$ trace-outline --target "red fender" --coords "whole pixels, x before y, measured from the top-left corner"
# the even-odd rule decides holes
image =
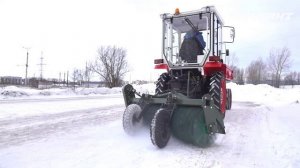
[[[204,73],[206,76],[210,76],[216,72],[223,72],[224,75],[226,80],[232,80],[233,78],[233,72],[230,68],[229,69],[227,65],[222,63],[223,62],[206,62],[204,66]]]

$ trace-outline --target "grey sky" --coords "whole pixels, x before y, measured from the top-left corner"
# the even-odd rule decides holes
[[[297,43],[300,36],[300,19],[298,9],[300,5],[299,1],[267,0],[237,1],[231,0],[197,0],[193,1],[179,0],[111,0],[107,1],[93,0],[78,1],[74,0],[53,0],[49,1],[37,0],[0,0],[0,76],[7,75],[24,76],[25,66],[16,66],[25,64],[26,52],[22,47],[30,47],[29,76],[39,76],[39,69],[38,65],[42,50],[46,66],[44,76],[58,78],[59,72],[72,71],[73,67],[84,68],[86,61],[90,61],[95,57],[97,48],[102,45],[116,45],[127,49],[131,73],[127,75],[134,79],[150,79],[153,74],[153,59],[161,57],[161,21],[159,15],[163,13],[172,13],[177,6],[182,11],[195,10],[207,5],[215,5],[227,25],[235,26],[236,30],[236,42],[228,47],[239,58],[239,66],[246,67],[250,61],[260,56],[266,58],[271,48],[287,46],[291,51],[294,61],[292,70],[300,71],[300,48]]]

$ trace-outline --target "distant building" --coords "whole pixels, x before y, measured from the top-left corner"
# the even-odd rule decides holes
[[[30,78],[29,81],[29,86],[32,87],[40,89],[48,89],[54,86],[54,82],[52,81],[47,80],[43,79],[42,80],[35,78]]]
[[[89,87],[93,88],[100,87],[104,87],[105,86],[105,82],[101,81],[88,81],[90,82],[84,81],[86,82],[82,82],[82,86],[85,87]]]
[[[7,76],[3,76],[1,77],[0,78],[0,84],[5,85],[22,85],[22,77]]]

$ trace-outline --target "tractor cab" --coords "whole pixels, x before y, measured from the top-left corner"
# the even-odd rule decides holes
[[[177,8],[174,14],[161,14],[163,28],[162,41],[162,59],[155,60],[156,69],[162,69],[167,67],[169,69],[176,69],[184,67],[203,67],[211,55],[213,60],[222,61],[222,55],[229,55],[229,50],[225,50],[225,43],[231,43],[234,41],[235,33],[235,29],[232,27],[225,26],[223,21],[214,7],[208,6],[209,7],[204,7],[199,10],[195,11],[181,13]],[[222,34],[224,29],[231,35],[224,35]],[[227,41],[222,40],[224,36],[225,36]]]

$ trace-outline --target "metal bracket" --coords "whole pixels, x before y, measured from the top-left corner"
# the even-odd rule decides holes
[[[209,94],[205,94],[207,95],[204,95],[202,99],[203,99],[204,104],[203,109],[204,109],[204,113],[205,121],[207,128],[209,134],[218,133],[225,134],[225,128],[224,124],[223,119],[220,113],[215,107],[214,102],[210,95]]]
[[[124,99],[125,105],[126,107],[131,104],[132,104],[133,99],[135,98],[135,94],[136,90],[134,89],[132,85],[129,84],[125,85],[122,89],[122,91]]]

